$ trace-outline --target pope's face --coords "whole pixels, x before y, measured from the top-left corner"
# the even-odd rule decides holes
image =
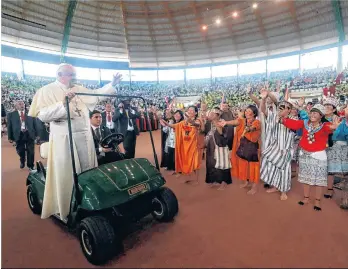
[[[59,81],[64,84],[67,85],[71,86],[76,80],[76,69],[71,66],[64,66],[61,70],[58,75],[59,77]]]

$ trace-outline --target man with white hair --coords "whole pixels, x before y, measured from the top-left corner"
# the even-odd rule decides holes
[[[76,172],[79,173],[98,166],[96,154],[92,135],[90,127],[89,111],[93,111],[97,103],[105,99],[100,97],[92,96],[74,96],[78,93],[115,94],[115,90],[114,86],[119,83],[122,78],[121,74],[116,74],[113,78],[112,82],[99,89],[91,91],[81,86],[74,85],[76,74],[75,68],[69,64],[62,64],[58,67],[57,74],[57,80],[39,89],[34,96],[29,112],[29,116],[36,117],[45,123],[50,123],[50,131],[45,190],[44,195],[42,211],[42,219],[47,218],[55,214],[59,215],[62,220],[65,220],[69,213],[70,207],[70,203],[73,187],[73,178],[72,165],[68,134],[68,128],[66,104],[65,97],[69,98],[70,113],[72,124],[72,134],[74,149]]]

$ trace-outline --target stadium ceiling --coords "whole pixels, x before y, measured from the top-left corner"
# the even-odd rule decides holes
[[[131,67],[162,67],[216,63],[270,56],[330,44],[345,40],[348,29],[348,1],[329,0],[317,1],[297,1],[281,0],[259,1],[102,1],[84,0],[72,1],[2,0],[2,44],[22,46],[47,50],[57,54],[66,49],[67,55],[85,57],[97,57],[104,60],[129,61]],[[257,8],[252,7],[257,2]],[[232,15],[237,12],[237,17]]]

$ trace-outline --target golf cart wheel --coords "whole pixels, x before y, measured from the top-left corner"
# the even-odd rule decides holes
[[[113,256],[117,254],[117,251],[120,251],[122,247],[122,242],[117,237],[113,228],[107,219],[101,216],[90,216],[92,217],[87,217],[81,221],[79,228],[78,234],[82,250],[87,260],[92,264],[96,265],[100,265],[104,264],[110,260]]]
[[[36,193],[35,193],[33,188],[32,185],[28,185],[27,190],[27,199],[29,207],[34,214],[41,214],[42,208],[38,200]]]
[[[153,210],[152,214],[154,218],[158,221],[163,222],[167,222],[172,221],[177,214],[178,212],[178,203],[177,199],[175,195],[169,188],[165,187],[163,187],[160,191],[159,193],[152,201]]]

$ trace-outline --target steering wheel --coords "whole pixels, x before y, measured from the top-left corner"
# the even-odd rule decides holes
[[[101,141],[101,145],[102,147],[116,149],[118,145],[124,141],[124,137],[123,134],[117,133],[113,133],[107,136]]]

